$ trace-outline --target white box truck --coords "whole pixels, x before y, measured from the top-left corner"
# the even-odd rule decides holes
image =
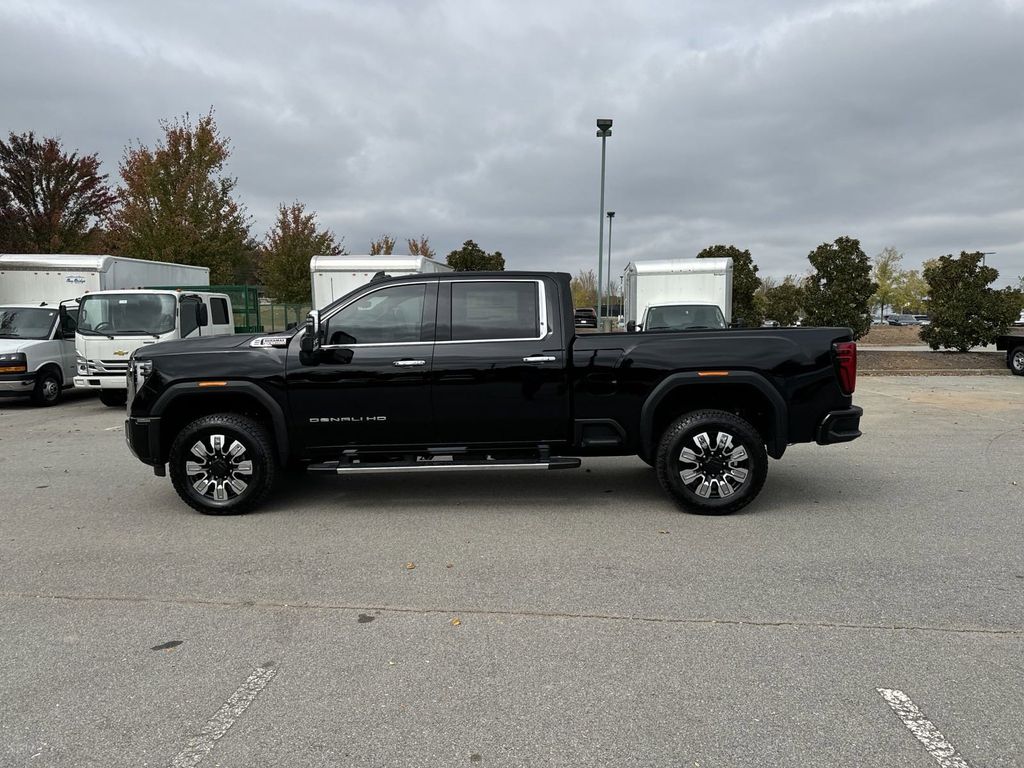
[[[627,330],[685,330],[689,328],[727,327],[732,321],[732,289],[733,267],[731,258],[690,259],[681,258],[632,262],[627,265],[623,274],[624,314]]]
[[[321,309],[350,292],[371,281],[375,274],[382,272],[390,276],[451,271],[451,266],[420,256],[368,255],[314,255],[310,261],[313,308]]]
[[[209,271],[205,268],[102,255],[58,254],[0,254],[0,395],[29,395],[37,405],[53,405],[59,401],[63,390],[73,385],[76,370],[75,329],[78,311],[75,299],[85,293],[153,284],[209,282]],[[63,302],[64,312],[58,310]]]

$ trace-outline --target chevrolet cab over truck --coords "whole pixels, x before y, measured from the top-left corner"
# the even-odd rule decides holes
[[[310,315],[304,328],[287,334],[217,337],[159,343],[136,350],[129,365],[126,438],[133,453],[162,477],[168,469],[176,491],[193,509],[212,514],[243,513],[260,504],[284,468],[337,473],[489,469],[518,470],[579,467],[580,457],[637,455],[654,468],[664,490],[685,510],[722,515],[742,508],[756,497],[766,479],[769,456],[779,460],[791,443],[840,443],[858,438],[861,409],[852,404],[856,373],[856,347],[848,328],[694,330],[680,333],[575,335],[569,274],[540,272],[420,274],[386,279],[364,285]]]

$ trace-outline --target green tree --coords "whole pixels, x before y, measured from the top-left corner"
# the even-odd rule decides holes
[[[803,289],[798,278],[792,275],[787,275],[781,283],[767,277],[762,278],[762,287],[757,294],[760,313],[764,319],[776,320],[782,325],[790,326],[795,324],[801,314],[803,302]]]
[[[741,250],[733,245],[715,245],[704,248],[696,258],[731,258],[733,262],[733,284],[732,317],[734,322],[742,321],[748,325],[760,325],[763,319],[754,297],[757,290],[761,284],[761,279],[757,277],[758,269],[752,258],[749,250]]]
[[[989,344],[1015,320],[1020,308],[1020,293],[1013,289],[996,291],[989,286],[998,278],[998,270],[982,264],[983,254],[963,252],[959,257],[943,256],[925,268],[924,277],[928,284],[930,297],[928,305],[931,324],[920,329],[921,338],[933,349],[946,348],[964,352],[975,346]]]
[[[856,238],[840,237],[832,243],[823,243],[807,256],[814,271],[806,279],[804,290],[804,308],[808,325],[850,327],[857,339],[870,329],[869,303],[878,286],[871,279],[871,264]]]
[[[902,284],[894,294],[891,305],[901,312],[924,313],[926,306],[926,301],[928,294],[928,285],[918,270],[909,270],[904,273],[904,278]]]
[[[242,205],[232,198],[238,180],[224,174],[230,152],[229,140],[220,134],[212,110],[193,124],[190,117],[160,122],[165,137],[152,150],[141,145],[127,147],[120,167],[123,184],[118,190],[120,204],[110,218],[111,242],[116,251],[129,256],[203,266],[210,268],[212,283],[230,282],[234,275],[244,270],[244,263],[251,255],[249,228],[250,220]]]
[[[446,262],[456,271],[505,271],[505,261],[501,251],[496,251],[491,254],[487,253],[472,240],[467,240],[460,249],[454,250],[447,255]]]
[[[369,255],[392,255],[396,242],[395,238],[387,234],[383,234],[377,239],[371,241]]]
[[[87,252],[98,246],[101,232],[99,223],[108,213],[116,198],[107,183],[107,174],[100,173],[100,162],[96,154],[82,156],[64,151],[59,140],[54,138],[37,139],[32,132],[18,135],[10,132],[7,143],[0,139],[0,250],[39,253]]]
[[[589,270],[580,270],[576,276],[572,279],[570,285],[574,307],[578,308],[583,307],[596,307],[597,285],[597,279],[593,269]]]
[[[419,256],[431,259],[435,258],[435,251],[429,246],[429,238],[421,234],[420,239],[407,239],[408,249],[409,254],[415,256]]]
[[[278,210],[278,216],[274,226],[268,233],[261,249],[259,274],[268,294],[282,302],[305,303],[311,300],[310,258],[315,255],[340,255],[345,253],[344,247],[330,230],[320,230],[317,225],[315,212],[306,213],[304,204],[296,202],[288,206],[281,204]]]
[[[872,277],[877,287],[871,299],[871,307],[878,307],[879,318],[884,317],[887,306],[899,309],[900,302],[898,301],[906,281],[906,274],[900,267],[904,255],[893,247],[886,247],[873,259]]]

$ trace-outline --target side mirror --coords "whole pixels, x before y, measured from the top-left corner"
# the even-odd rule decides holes
[[[627,333],[636,333],[639,327],[635,321],[631,320],[626,323],[626,329]]]
[[[322,344],[319,310],[312,310],[308,314],[304,324],[303,334],[300,340],[300,351],[308,355],[316,353]]]
[[[209,325],[209,311],[207,305],[204,303],[198,303],[198,325],[204,327]]]

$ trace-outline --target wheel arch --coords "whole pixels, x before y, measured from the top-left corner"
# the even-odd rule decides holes
[[[198,418],[216,413],[237,413],[253,417],[270,427],[278,460],[282,465],[287,463],[290,451],[287,423],[282,407],[265,390],[250,382],[229,382],[222,387],[199,389],[195,383],[172,385],[165,390],[153,405],[149,415],[160,418],[160,450],[162,459],[166,459],[175,436],[182,427]]]
[[[781,458],[788,444],[788,408],[781,394],[760,374],[747,371],[727,371],[714,376],[702,375],[698,372],[682,372],[669,375],[656,386],[643,405],[641,413],[641,449],[646,456],[654,456],[660,435],[674,419],[686,412],[707,408],[728,411],[744,418],[752,424],[764,438],[768,455],[776,459]]]

